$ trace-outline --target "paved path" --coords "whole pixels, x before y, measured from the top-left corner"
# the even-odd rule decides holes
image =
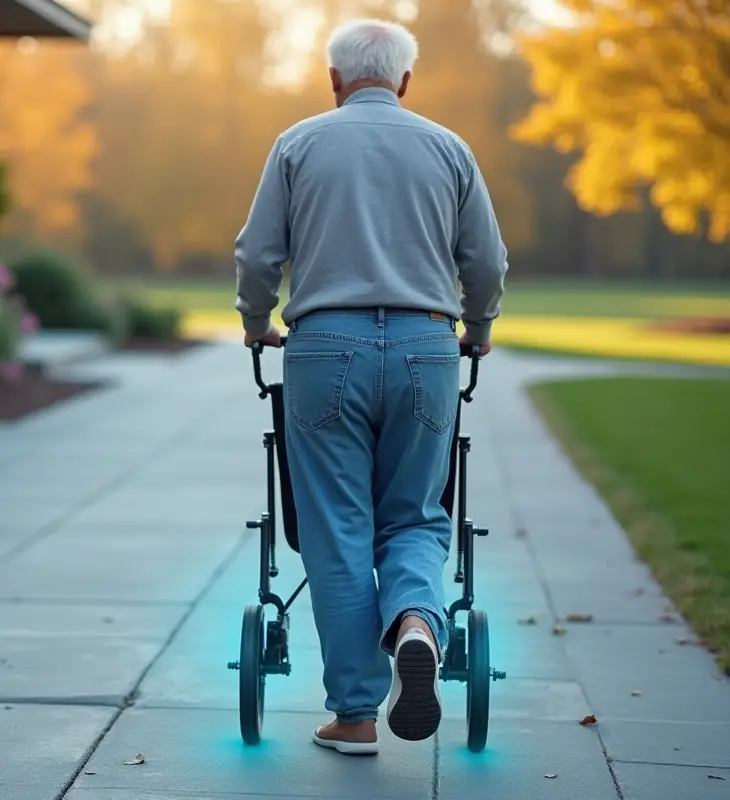
[[[17,425],[0,427],[0,799],[5,800],[143,800],[263,798],[410,798],[530,800],[701,800],[730,797],[730,682],[719,676],[706,652],[674,641],[690,634],[684,625],[661,622],[667,601],[644,567],[635,560],[623,534],[592,488],[580,479],[532,411],[522,390],[526,381],[562,375],[611,372],[612,366],[496,353],[485,361],[477,401],[466,410],[465,429],[473,435],[470,516],[493,532],[477,544],[477,602],[490,613],[493,665],[508,672],[508,680],[494,685],[490,745],[481,757],[465,752],[464,687],[445,686],[446,715],[437,739],[409,746],[382,732],[386,743],[378,759],[348,760],[309,744],[310,730],[323,719],[318,652],[306,594],[293,611],[292,676],[269,678],[264,745],[244,750],[238,735],[236,676],[224,667],[237,653],[241,608],[255,599],[257,543],[246,536],[244,521],[259,514],[264,497],[261,431],[268,425],[269,409],[252,388],[248,355],[239,346],[221,345],[173,358],[115,355],[72,371],[116,380],[118,388],[83,397]],[[282,548],[279,590],[292,589],[303,573],[296,557]],[[551,636],[552,622],[572,612],[592,612],[593,624],[569,625],[566,636]],[[598,728],[583,728],[576,722],[590,712],[600,718]],[[280,371],[278,355],[265,363],[272,378]],[[142,766],[123,765],[141,751],[147,758]],[[518,619],[535,615],[538,625],[519,625]]]

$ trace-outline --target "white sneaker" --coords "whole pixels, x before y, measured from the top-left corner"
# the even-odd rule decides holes
[[[439,657],[437,648],[426,633],[421,628],[412,628],[406,632],[396,647],[394,660],[393,679],[387,711],[387,719],[392,732],[399,738],[410,741],[420,741],[428,738],[436,732],[441,720],[442,712],[439,685]]]

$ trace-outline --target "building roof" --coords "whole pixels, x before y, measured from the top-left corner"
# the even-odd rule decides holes
[[[29,36],[39,38],[47,37],[88,39],[92,27],[91,23],[54,0],[0,0],[0,37],[18,37]]]

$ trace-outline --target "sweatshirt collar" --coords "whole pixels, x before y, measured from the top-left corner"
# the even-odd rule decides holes
[[[396,95],[393,91],[380,87],[366,87],[356,91],[346,99],[342,106],[350,104],[379,102],[397,106],[401,105],[400,104]]]

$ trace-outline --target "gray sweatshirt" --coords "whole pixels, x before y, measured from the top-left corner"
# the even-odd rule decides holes
[[[256,337],[265,334],[276,306],[286,261],[291,263],[290,300],[281,313],[286,324],[314,310],[385,306],[439,312],[463,320],[472,344],[488,342],[493,318],[498,317],[508,259],[486,185],[471,150],[456,134],[401,107],[395,94],[383,88],[365,88],[354,93],[341,108],[302,121],[279,136],[267,160],[245,227],[235,241],[238,308],[246,331]]]

